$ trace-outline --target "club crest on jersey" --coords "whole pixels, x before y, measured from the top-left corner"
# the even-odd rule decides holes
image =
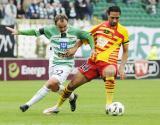
[[[69,39],[67,38],[61,38],[59,42],[60,42],[60,49],[67,49],[68,48],[67,45],[68,41],[69,43]]]
[[[67,49],[67,42],[60,42],[60,49]]]
[[[106,34],[109,34],[110,32],[110,31],[106,29],[107,30],[104,30],[105,35]]]

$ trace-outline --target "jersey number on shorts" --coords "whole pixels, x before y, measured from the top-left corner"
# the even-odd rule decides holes
[[[88,71],[88,70],[90,67],[90,65],[89,65],[85,63],[86,64],[84,64],[80,67],[84,72]]]
[[[53,73],[56,75],[62,76],[61,75],[63,72],[63,70],[57,70]]]

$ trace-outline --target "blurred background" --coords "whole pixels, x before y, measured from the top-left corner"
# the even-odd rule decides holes
[[[120,23],[127,27],[129,34],[130,43],[129,46],[129,60],[160,60],[160,0],[0,0],[0,57],[3,61],[7,56],[7,58],[20,59],[45,59],[47,60],[49,56],[49,45],[49,40],[43,36],[36,38],[37,37],[15,36],[11,35],[5,28],[6,25],[13,27],[19,30],[24,29],[37,29],[46,26],[50,25],[54,25],[53,20],[56,15],[60,13],[65,13],[69,18],[69,22],[71,26],[82,28],[80,29],[89,30],[93,26],[107,20],[107,16],[106,11],[108,7],[112,5],[116,5],[120,6],[122,13],[120,19]],[[77,52],[75,56],[78,59],[85,59],[89,57],[91,51],[89,45],[83,45]],[[156,73],[159,69],[159,64],[154,64],[151,68],[155,67]],[[146,69],[149,70],[149,62]],[[120,51],[119,60],[121,56],[121,52]],[[152,71],[146,71],[148,72],[152,73]]]

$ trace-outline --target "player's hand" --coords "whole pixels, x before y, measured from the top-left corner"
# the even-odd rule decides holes
[[[68,57],[73,57],[77,50],[77,48],[73,47],[71,48],[66,50],[65,52],[65,56]]]
[[[7,30],[11,32],[11,34],[16,35],[18,35],[18,31],[12,28],[8,27],[6,27]]]
[[[125,79],[125,77],[124,66],[120,65],[119,68],[118,72],[119,70],[120,79],[123,79],[121,80]]]
[[[91,51],[91,55],[97,56],[95,55],[97,55],[97,51],[96,53],[95,49],[92,49]]]
[[[94,48],[93,50],[92,48],[91,52],[91,56],[92,54],[91,59],[94,60],[96,58],[97,54],[97,53]]]

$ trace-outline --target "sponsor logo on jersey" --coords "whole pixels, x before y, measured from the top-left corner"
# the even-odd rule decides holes
[[[97,39],[97,46],[101,47],[102,48],[106,45],[107,45],[108,42],[107,39],[100,37]]]
[[[67,42],[60,42],[60,49],[67,49]]]
[[[67,38],[61,38],[60,41],[60,49],[63,49],[61,50],[65,49],[69,48],[67,46],[68,41],[69,43],[69,39]]]

